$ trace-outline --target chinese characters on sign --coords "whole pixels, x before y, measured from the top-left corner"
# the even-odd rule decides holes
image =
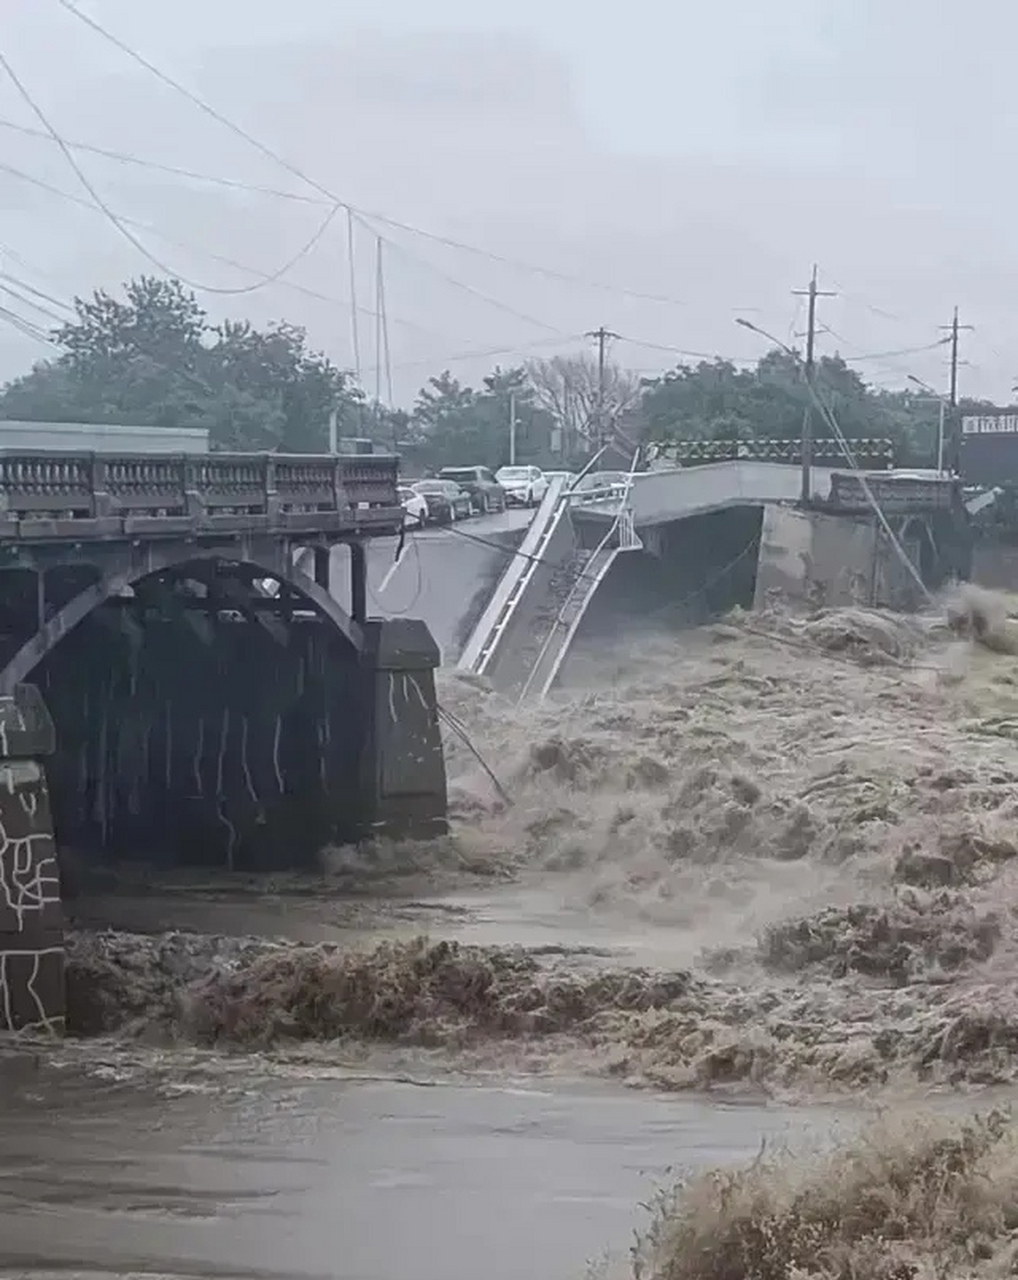
[[[962,419],[962,431],[964,435],[995,434],[1018,434],[1018,415],[994,415],[990,416],[967,416]]]

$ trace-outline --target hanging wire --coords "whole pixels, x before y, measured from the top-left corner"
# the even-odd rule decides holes
[[[355,231],[352,210],[346,209],[348,274],[350,298],[350,314],[352,349],[355,373],[359,383],[361,379],[361,367],[358,314],[355,246]]]

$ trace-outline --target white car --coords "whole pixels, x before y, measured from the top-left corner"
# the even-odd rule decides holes
[[[507,502],[524,507],[536,507],[543,499],[548,487],[548,480],[539,468],[532,466],[508,466],[500,469],[495,475],[495,479],[505,492]]]
[[[411,487],[401,485],[398,489],[398,494],[404,513],[404,524],[408,527],[424,527],[428,517],[428,507],[425,498]]]

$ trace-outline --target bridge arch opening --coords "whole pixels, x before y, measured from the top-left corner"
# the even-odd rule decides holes
[[[301,577],[266,565],[210,555],[164,566],[127,581],[95,583],[63,606],[69,629],[47,646],[28,676],[45,698],[56,728],[57,750],[47,767],[58,844],[88,861],[98,858],[171,866],[261,870],[307,864],[324,844],[356,838],[361,761],[367,715],[356,627],[328,596]]]

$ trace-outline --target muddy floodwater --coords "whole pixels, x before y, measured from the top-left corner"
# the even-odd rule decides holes
[[[866,1112],[965,1111],[1009,1098],[1018,1078],[1018,666],[1018,624],[1005,618],[993,651],[936,620],[826,609],[806,618],[768,612],[591,656],[556,702],[521,709],[476,679],[443,675],[442,702],[471,738],[448,740],[452,831],[446,840],[327,851],[317,869],[262,879],[91,866],[69,908],[67,960],[70,1037],[63,1046],[16,1043],[0,1054],[0,1275],[326,1277],[336,1280],[506,1280],[633,1276],[628,1251],[656,1193],[690,1170],[751,1162],[763,1146],[807,1151],[855,1130]],[[755,1166],[768,1222],[783,1220],[782,1249],[758,1274],[779,1274],[824,1236],[825,1260],[810,1274],[828,1280],[849,1249],[857,1273],[885,1280],[908,1271],[873,1271],[887,1228],[874,1207],[892,1205],[896,1232],[938,1241],[937,1260],[1004,1259],[1013,1217],[978,1189],[1001,1184],[1013,1150],[996,1121],[963,1143],[958,1222],[983,1198],[976,1245],[937,1208],[949,1149],[936,1139],[917,1152],[892,1143],[878,1162],[888,1185],[865,1152],[794,1198]],[[692,1210],[670,1210],[686,1255],[727,1257],[709,1182]],[[644,1276],[700,1279],[661,1244]],[[930,1192],[894,1200],[928,1168]],[[734,1228],[760,1240],[752,1210]]]
[[[5,1063],[0,1108],[0,1275],[165,1276],[326,1277],[332,1280],[456,1280],[584,1277],[587,1263],[613,1253],[614,1274],[622,1274],[633,1229],[642,1223],[639,1202],[650,1197],[677,1163],[694,1167],[752,1157],[764,1141],[804,1140],[834,1123],[834,1115],[754,1106],[725,1106],[561,1082],[551,1088],[326,1080],[234,1080],[227,1095],[182,1083],[176,1096],[39,1066],[27,1058]]]

